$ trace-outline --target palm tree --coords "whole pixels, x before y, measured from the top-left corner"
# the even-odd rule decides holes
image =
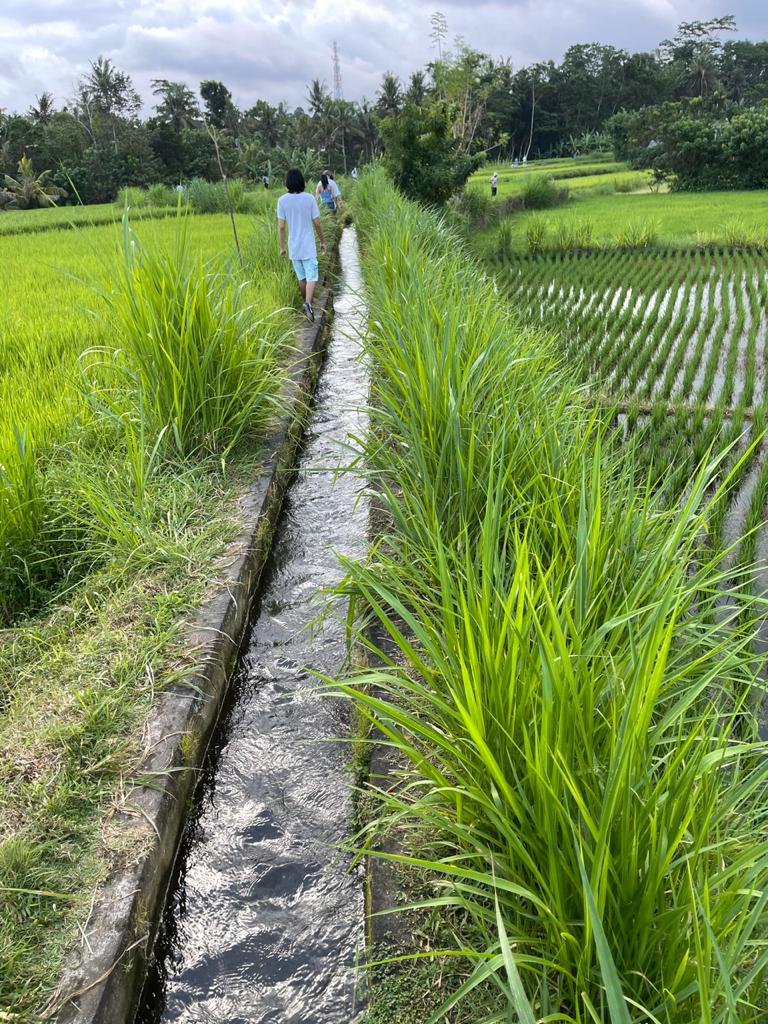
[[[402,92],[399,78],[391,72],[387,71],[384,75],[377,97],[377,111],[381,117],[397,115],[402,107]]]
[[[11,196],[11,205],[21,209],[56,205],[57,199],[66,198],[66,194],[62,189],[48,184],[48,178],[51,174],[50,170],[43,171],[39,176],[35,173],[31,158],[23,155],[18,165],[18,179],[8,175],[4,176],[4,191]]]
[[[313,118],[317,118],[325,112],[328,102],[331,98],[323,82],[316,78],[311,82],[307,97],[310,113]]]
[[[151,83],[153,94],[160,97],[161,101],[155,107],[159,117],[177,131],[191,127],[200,120],[201,114],[195,95],[184,83],[162,79],[153,79]]]
[[[681,81],[684,87],[693,94],[703,97],[713,92],[718,84],[717,69],[709,53],[701,51],[694,55],[682,72]]]
[[[45,125],[49,124],[55,111],[54,100],[53,96],[49,91],[45,91],[36,97],[36,105],[30,106],[28,113],[31,120],[35,123],[41,125]]]

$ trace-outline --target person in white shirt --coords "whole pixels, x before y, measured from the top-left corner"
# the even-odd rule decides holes
[[[315,316],[312,301],[319,274],[315,237],[315,231],[319,239],[322,255],[326,250],[320,213],[315,196],[305,191],[305,180],[300,170],[295,168],[288,171],[286,178],[287,193],[278,198],[277,212],[280,253],[282,257],[289,256],[297,276],[304,301],[303,308],[308,319],[314,322]],[[288,247],[286,251],[286,227],[288,234]]]

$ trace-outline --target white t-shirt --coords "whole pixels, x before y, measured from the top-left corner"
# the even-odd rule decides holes
[[[339,197],[341,193],[339,187],[333,178],[329,178],[329,185],[333,198],[335,199]]]
[[[286,221],[288,232],[288,249],[289,257],[294,260],[315,259],[317,254],[316,250],[313,220],[321,216],[315,196],[304,191],[303,193],[287,193],[279,197],[277,204],[277,218]]]

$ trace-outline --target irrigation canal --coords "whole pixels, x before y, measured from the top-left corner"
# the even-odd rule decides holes
[[[340,475],[333,469],[346,462],[341,445],[349,433],[361,430],[361,408],[367,399],[367,379],[357,338],[361,324],[359,259],[354,229],[347,227],[341,237],[341,270],[328,355],[318,386],[314,413],[295,479],[289,490],[246,646],[232,685],[232,695],[215,736],[185,837],[138,1017],[137,1024],[350,1024],[357,1011],[355,961],[363,941],[362,883],[338,850],[350,823],[349,745],[341,740],[349,732],[342,704],[318,697],[316,680],[306,668],[337,675],[345,655],[344,625],[330,618],[308,631],[321,605],[322,593],[342,576],[336,553],[360,554],[366,541],[367,511],[359,497],[360,482],[353,474]]]

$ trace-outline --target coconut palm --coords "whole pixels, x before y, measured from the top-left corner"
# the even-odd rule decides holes
[[[28,117],[35,123],[41,125],[45,125],[49,124],[55,112],[54,99],[53,95],[49,91],[45,91],[36,97],[36,103],[29,107]]]
[[[57,200],[66,197],[66,193],[59,187],[49,185],[47,181],[52,171],[46,170],[39,175],[35,172],[31,158],[23,156],[19,162],[17,179],[9,175],[4,176],[4,192],[12,197],[10,205],[22,209],[55,205]]]
[[[160,98],[160,102],[155,107],[159,117],[177,131],[191,127],[201,118],[200,110],[194,93],[182,82],[171,81],[163,79],[152,79],[152,93]]]
[[[379,116],[383,117],[397,115],[401,109],[403,100],[401,84],[399,78],[391,72],[387,71],[383,76],[380,88],[377,97],[376,109]]]

